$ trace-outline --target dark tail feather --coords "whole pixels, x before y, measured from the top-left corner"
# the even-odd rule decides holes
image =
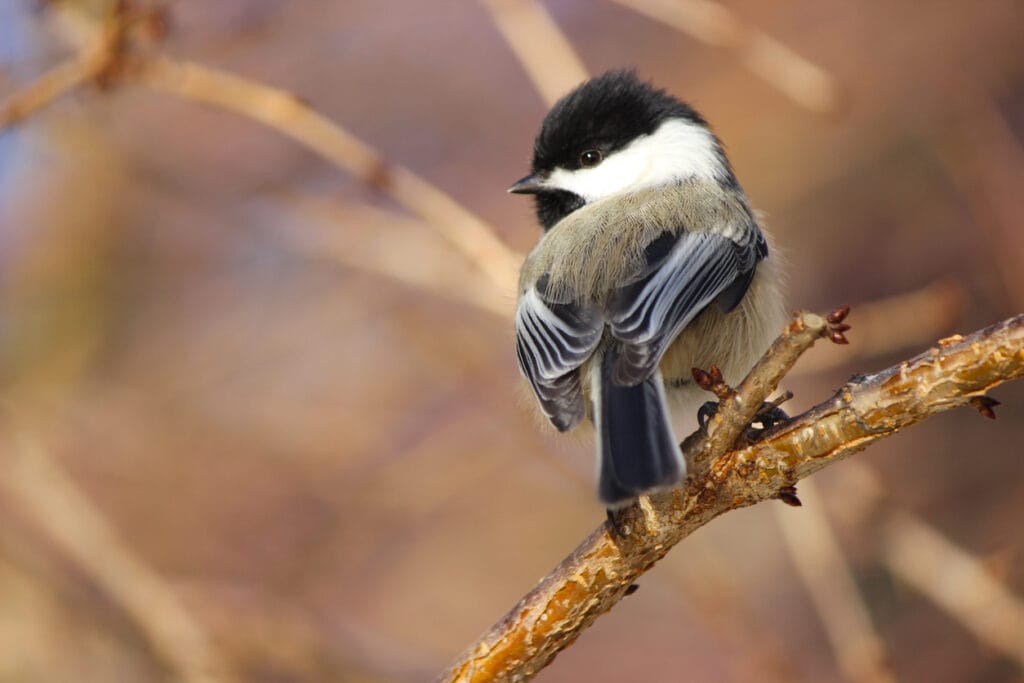
[[[685,475],[685,464],[670,425],[661,376],[657,370],[652,376],[635,386],[617,385],[611,380],[618,355],[618,350],[608,349],[601,360],[599,382],[593,384],[594,413],[597,429],[599,464],[599,496],[604,503],[613,507],[623,504],[654,488],[674,486]]]

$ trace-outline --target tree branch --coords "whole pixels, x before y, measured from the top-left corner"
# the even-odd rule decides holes
[[[87,83],[101,81],[116,65],[121,56],[126,25],[117,14],[96,23],[95,29],[74,56],[62,62],[39,76],[33,81],[0,101],[0,131],[24,120],[66,94]]]
[[[100,22],[70,8],[66,17],[76,30],[75,41],[84,43],[76,54],[0,102],[0,131],[17,124],[55,100],[92,80],[102,85],[131,83],[232,112],[259,122],[296,141],[343,170],[391,197],[395,202],[423,220],[480,269],[504,298],[514,292],[523,255],[505,245],[495,229],[444,191],[402,165],[389,162],[376,149],[289,92],[204,65],[138,50],[130,39],[129,28],[147,13],[131,13],[118,4],[113,13]]]
[[[64,470],[25,430],[18,419],[7,420],[7,410],[1,410],[0,433],[11,432],[11,439],[5,438],[3,468],[0,478],[0,492],[8,496],[30,513],[32,519],[57,545],[131,620],[156,657],[180,683],[224,683],[235,680],[211,643],[202,625],[187,609],[172,586],[124,541],[104,515]]]
[[[612,0],[617,3],[639,14],[684,33],[707,45],[731,49],[743,66],[788,97],[795,103],[816,114],[832,115],[840,110],[844,94],[836,81],[826,70],[800,55],[793,49],[745,21],[735,12],[721,3],[708,0]]]
[[[522,256],[506,246],[491,227],[449,195],[403,166],[387,162],[373,147],[362,141],[291,93],[194,62],[172,60],[163,55],[137,60],[128,78],[152,89],[233,112],[264,124],[300,143],[342,169],[382,191],[430,225],[475,264],[496,286],[500,293],[509,294],[514,291]]]
[[[946,339],[925,353],[874,375],[855,377],[831,397],[755,443],[729,451],[748,419],[796,360],[818,338],[829,334],[829,324],[817,315],[799,314],[712,421],[709,437],[690,437],[685,445],[691,462],[691,476],[676,490],[642,499],[621,514],[617,533],[604,524],[597,529],[467,651],[438,679],[445,681],[519,680],[536,674],[589,625],[627,594],[634,580],[660,560],[672,546],[720,514],[779,496],[780,490],[837,461],[938,412],[969,403],[993,387],[1024,374],[1024,314],[970,335]]]

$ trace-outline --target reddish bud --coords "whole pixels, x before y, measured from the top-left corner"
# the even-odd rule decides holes
[[[850,306],[842,306],[833,310],[826,318],[829,323],[836,324],[843,322],[851,310]]]
[[[840,344],[848,344],[849,342],[842,332],[835,330],[829,330],[828,335],[830,339],[833,343]]]
[[[802,503],[798,497],[796,486],[783,486],[778,493],[778,499],[788,505],[795,507],[801,507]]]
[[[983,395],[972,397],[969,401],[972,406],[983,416],[989,419],[996,419],[996,415],[993,409],[1000,404],[1000,402],[988,396]]]

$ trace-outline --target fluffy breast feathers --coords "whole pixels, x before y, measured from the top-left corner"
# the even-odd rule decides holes
[[[567,216],[544,235],[524,262],[520,278],[520,295],[543,275],[547,275],[545,298],[550,301],[602,306],[613,291],[642,275],[646,264],[644,250],[664,233],[695,232],[712,232],[731,239],[742,239],[749,234],[755,219],[740,195],[723,188],[716,182],[692,180],[675,185],[648,189],[612,197],[589,204]]]

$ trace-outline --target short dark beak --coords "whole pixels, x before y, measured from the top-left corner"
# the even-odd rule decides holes
[[[524,194],[535,194],[543,191],[545,187],[543,179],[535,174],[531,174],[519,180],[507,189],[509,193]]]

